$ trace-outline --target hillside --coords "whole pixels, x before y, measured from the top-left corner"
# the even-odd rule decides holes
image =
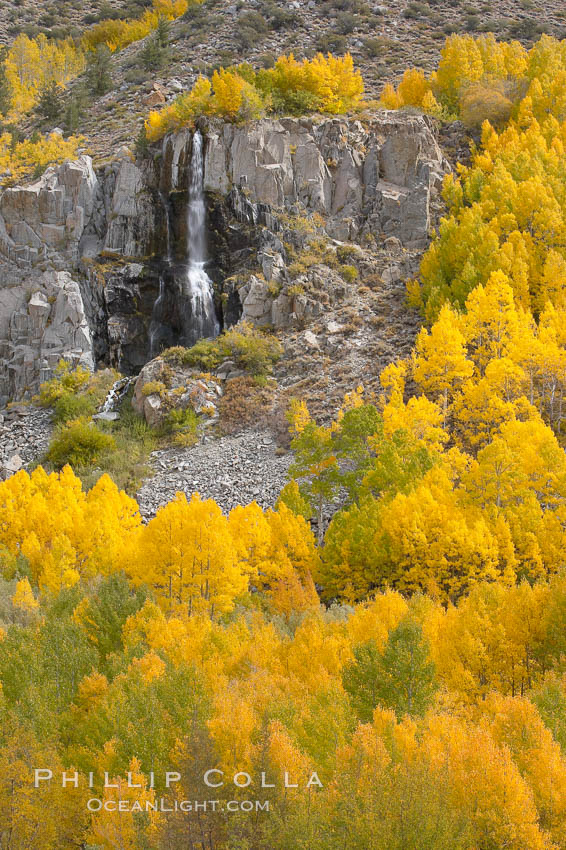
[[[561,2],[498,2],[496,13],[492,5],[438,1],[431,4],[401,0],[380,4],[367,3],[363,0],[339,0],[281,3],[272,0],[250,4],[227,3],[222,0],[206,0],[201,6],[191,7],[184,17],[170,24],[170,55],[162,68],[148,70],[143,67],[144,41],[135,43],[113,56],[112,66],[113,86],[103,97],[81,96],[84,101],[77,128],[88,136],[96,159],[106,159],[121,143],[132,144],[151,105],[191,87],[199,74],[210,74],[215,67],[246,61],[258,68],[271,65],[282,53],[294,52],[298,57],[312,55],[317,51],[339,53],[350,51],[363,75],[367,97],[377,97],[386,81],[396,81],[407,67],[414,65],[429,72],[436,67],[440,48],[448,33],[464,31],[472,35],[492,31],[500,38],[515,38],[528,46],[544,32],[560,37],[566,30],[565,14]],[[72,4],[47,4],[46,9],[57,9],[57,22],[73,21],[81,34],[104,4],[81,5],[81,23]],[[11,30],[13,34],[26,16],[37,25],[37,16],[33,4],[21,6]],[[137,4],[116,4],[112,8],[123,9],[131,16]],[[10,3],[5,3],[0,14],[11,20]],[[25,126],[29,132],[38,122],[33,122]]]
[[[41,32],[49,37],[64,38],[68,36],[80,36],[85,27],[103,18],[114,17],[127,17],[139,15],[148,4],[145,0],[86,0],[79,4],[63,0],[42,3],[40,10],[34,0],[7,0],[0,9],[0,43],[9,44],[19,33],[24,33],[33,38]]]

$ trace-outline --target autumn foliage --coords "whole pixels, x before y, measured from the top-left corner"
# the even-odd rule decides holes
[[[155,141],[167,133],[189,124],[199,115],[218,115],[230,120],[248,120],[259,117],[269,111],[299,113],[317,111],[334,114],[348,112],[360,102],[363,91],[363,82],[360,72],[355,69],[351,55],[336,57],[330,54],[324,56],[319,53],[311,60],[297,61],[292,54],[280,57],[273,68],[256,72],[247,64],[213,72],[212,81],[200,76],[190,92],[178,96],[174,102],[161,110],[151,112],[146,123],[146,131],[149,141]]]
[[[106,45],[112,52],[120,50],[132,43],[144,38],[157,28],[159,19],[173,20],[182,16],[189,6],[201,2],[199,0],[159,0],[153,0],[152,8],[146,10],[139,19],[110,19],[104,20],[89,28],[85,33],[82,40],[83,47],[87,50],[91,50],[100,45]]]
[[[563,245],[566,48],[545,36],[531,51],[490,38],[448,38],[438,70],[430,79],[412,69],[382,97],[391,108],[409,105],[436,113],[489,117],[470,167],[446,181],[444,191],[449,210],[408,294],[428,318],[408,358],[391,363],[381,374],[381,395],[369,397],[361,384],[348,393],[332,421],[316,422],[303,400],[294,398],[287,413],[293,454],[288,483],[273,509],[239,505],[227,514],[212,500],[180,493],[144,523],[136,503],[105,475],[88,491],[71,469],[22,471],[0,484],[0,838],[10,848],[36,847],[39,830],[43,850],[89,846],[126,849],[308,848],[312,850],[562,850],[566,845],[566,458],[564,451],[564,404],[566,388],[566,259]],[[309,63],[283,56],[271,72],[254,72],[246,66],[217,71],[148,122],[154,139],[206,112],[237,120],[264,108],[344,110],[362,94],[350,61],[319,57]],[[162,794],[176,801],[208,796],[201,779],[210,767],[254,776],[249,789],[228,784],[214,791],[221,803],[259,798],[262,772],[269,778],[270,813],[162,812],[151,807]],[[228,345],[260,377],[280,355],[277,345],[256,341],[245,327],[216,341],[166,352],[167,360],[213,368]],[[41,399],[64,420],[90,379],[83,371],[64,369],[42,389]],[[62,789],[59,782],[32,789],[33,766],[79,772],[79,789]],[[86,812],[86,799],[148,803],[145,813]],[[183,776],[171,791],[164,786],[166,769],[177,769]],[[324,788],[307,785],[314,770]]]
[[[468,295],[475,286],[486,283],[493,271],[501,270],[508,276],[518,302],[538,317],[548,302],[561,309],[564,295],[564,236],[566,208],[561,165],[564,153],[566,110],[565,90],[566,58],[564,43],[545,35],[528,51],[517,42],[497,42],[492,35],[478,37],[450,35],[442,52],[438,70],[427,79],[421,71],[409,69],[396,90],[387,85],[381,98],[386,107],[418,106],[429,112],[461,118],[470,126],[482,127],[482,145],[473,152],[471,165],[446,178],[443,192],[449,214],[442,220],[439,232],[423,260],[419,282],[410,286],[410,299],[431,321],[437,317],[444,302],[450,301],[463,308]]]
[[[22,32],[11,44],[4,59],[4,71],[7,85],[10,93],[11,107],[3,117],[12,120],[19,119],[36,105],[42,91],[52,83],[56,83],[62,88],[84,71],[88,53],[103,45],[113,52],[120,50],[132,43],[144,38],[157,29],[160,19],[173,20],[184,14],[190,5],[196,4],[201,0],[153,0],[151,7],[144,12],[140,19],[112,19],[104,20],[86,30],[78,43],[70,38],[62,40],[49,39],[42,33],[34,39]]]
[[[17,142],[9,132],[0,135],[0,173],[3,185],[11,185],[30,175],[39,176],[45,169],[49,165],[61,163],[66,160],[76,158],[79,150],[84,141],[82,137],[73,136],[63,139],[60,134],[55,133]]]

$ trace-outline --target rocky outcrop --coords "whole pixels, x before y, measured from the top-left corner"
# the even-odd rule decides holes
[[[214,424],[218,418],[217,404],[222,394],[222,388],[220,382],[200,374],[196,369],[180,366],[175,367],[158,357],[147,364],[141,371],[135,383],[132,405],[135,411],[144,417],[148,424],[153,427],[161,425],[172,410],[191,410],[201,417],[202,427]]]
[[[187,342],[191,295],[187,288],[187,196],[193,134],[186,130],[165,138],[161,146],[139,163],[125,147],[97,173],[88,155],[49,169],[33,184],[5,189],[0,195],[0,401],[31,396],[61,357],[91,367],[100,361],[134,374],[162,347]],[[204,185],[208,197],[210,274],[216,286],[216,310],[229,325],[242,315],[256,324],[282,329],[295,322],[309,322],[320,316],[320,303],[301,288],[332,291],[341,285],[335,274],[321,267],[324,286],[309,278],[290,288],[288,244],[295,219],[316,220],[317,233],[332,241],[372,241],[379,249],[393,236],[405,250],[416,252],[425,247],[431,223],[431,198],[436,195],[446,166],[427,117],[381,112],[360,120],[315,117],[257,121],[243,127],[208,119],[199,123],[205,140]]]
[[[31,405],[14,404],[8,409],[0,410],[0,481],[36,462],[47,450],[52,430],[51,411],[38,408]]]
[[[422,247],[428,236],[430,191],[439,185],[447,167],[426,117],[384,112],[366,121],[337,118],[264,120],[245,127],[211,121],[206,127],[207,141],[205,168],[205,190],[226,195],[234,186],[243,191],[250,202],[277,208],[285,208],[297,203],[324,216],[328,235],[345,240],[354,240],[363,232],[397,236],[406,247]]]
[[[37,388],[38,382],[48,379],[61,358],[65,358],[74,366],[81,365],[89,369],[94,369],[91,331],[86,317],[79,284],[66,271],[46,271],[35,275],[15,286],[0,288],[0,404],[12,398],[20,398]]]
[[[115,294],[115,288],[98,285],[92,264],[110,253],[121,259],[123,268],[120,278],[128,277],[128,258],[146,257],[154,226],[150,189],[129,153],[123,151],[102,174],[96,175],[89,156],[48,169],[40,179],[30,185],[7,188],[0,195],[0,405],[9,399],[30,396],[51,373],[60,358],[92,369],[102,350],[106,349],[112,311],[107,308]],[[96,337],[105,337],[103,345],[96,346]],[[139,264],[136,269],[141,276],[144,267]]]
[[[49,168],[41,179],[29,186],[8,188],[0,196],[0,256],[18,268],[28,269],[47,267],[63,270],[75,265],[79,258],[79,245],[85,229],[91,220],[97,199],[99,185],[89,156],[81,156],[76,162],[67,162],[56,168]]]

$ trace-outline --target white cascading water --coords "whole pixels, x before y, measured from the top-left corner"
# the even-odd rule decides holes
[[[113,384],[104,402],[99,411],[99,418],[105,418],[105,416],[116,412],[121,402],[126,395],[131,385],[135,379],[132,377],[122,377]]]
[[[215,313],[212,282],[205,271],[206,253],[206,211],[203,187],[204,168],[203,161],[203,141],[201,133],[197,130],[193,135],[189,183],[187,215],[187,238],[188,258],[185,294],[190,298],[191,310],[191,336],[195,342],[198,338],[218,336],[219,326]]]
[[[150,359],[156,356],[159,352],[158,348],[159,342],[159,336],[161,325],[159,319],[160,313],[164,298],[165,290],[165,283],[163,273],[159,279],[159,290],[158,297],[154,304],[151,322],[149,329],[149,345],[150,349],[149,353]]]

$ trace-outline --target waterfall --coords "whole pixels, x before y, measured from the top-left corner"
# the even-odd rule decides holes
[[[165,290],[165,283],[164,276],[162,273],[159,278],[159,290],[158,297],[155,302],[153,307],[152,316],[149,328],[149,355],[150,359],[154,358],[159,352],[158,347],[161,328],[161,323],[160,318],[162,305],[163,305]]]
[[[184,290],[190,300],[191,314],[191,344],[200,338],[217,336],[219,332],[219,325],[215,314],[212,283],[205,270],[206,256],[206,211],[203,187],[204,172],[203,155],[203,141],[201,133],[197,130],[193,136],[189,180],[187,216],[187,257],[186,278]]]
[[[164,179],[162,186],[170,185],[174,191],[169,196],[164,189],[159,194],[165,225],[166,247],[160,266],[158,295],[153,305],[148,331],[148,349],[149,359],[156,357],[163,349],[176,344],[191,346],[200,339],[218,336],[220,329],[215,310],[213,285],[206,271],[206,208],[203,188],[204,178],[203,141],[201,133],[197,130],[192,137],[191,155],[188,165],[188,198],[181,207],[183,219],[181,223],[175,218],[182,195],[178,187],[179,160],[182,148],[175,143],[172,154],[171,175],[170,184]],[[179,235],[187,233],[180,259],[178,248]],[[164,143],[163,160],[167,161],[167,149]]]

